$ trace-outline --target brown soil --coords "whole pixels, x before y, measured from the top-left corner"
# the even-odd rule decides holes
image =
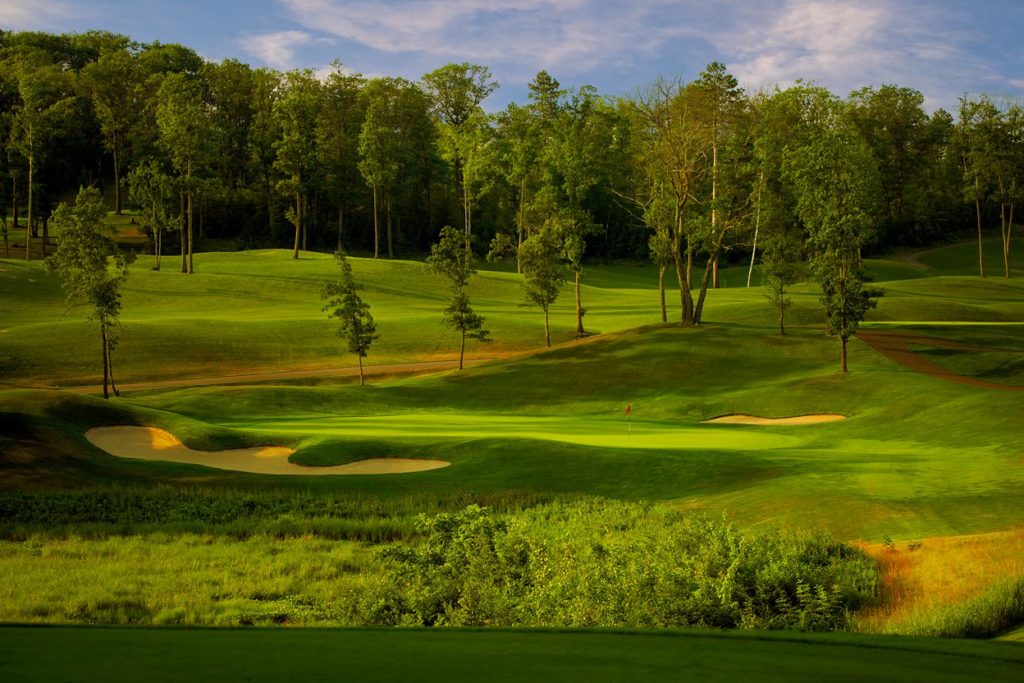
[[[770,418],[741,414],[731,414],[705,420],[704,423],[767,426],[771,425],[780,426],[794,426],[824,423],[845,420],[847,416],[836,414],[816,414],[775,418]]]
[[[262,383],[296,379],[319,378],[358,377],[358,367],[354,367],[318,369],[295,371],[253,373],[143,382],[127,383],[118,382],[117,387],[122,392],[239,384]],[[441,360],[394,364],[364,366],[365,377],[425,373],[457,368],[458,360]],[[69,391],[87,394],[102,394],[102,385],[66,386]],[[464,365],[468,367],[493,359],[488,357],[478,359],[466,359]]]
[[[299,465],[288,461],[293,449],[285,447],[260,447],[219,451],[199,451],[189,448],[171,434],[161,429],[149,427],[121,426],[89,429],[85,435],[90,442],[108,453],[117,457],[200,465],[213,468],[261,474],[284,475],[354,475],[393,474],[426,471],[446,467],[451,463],[438,460],[393,458],[378,458],[362,460],[343,465],[316,467]]]
[[[909,369],[942,379],[966,385],[1008,391],[1024,391],[1024,387],[1004,385],[959,374],[929,360],[911,350],[910,344],[964,351],[982,351],[987,350],[959,343],[914,334],[881,330],[862,330],[857,331],[857,337],[886,357]]]

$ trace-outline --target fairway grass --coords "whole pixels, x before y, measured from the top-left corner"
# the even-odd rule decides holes
[[[1024,648],[1011,643],[980,643],[875,636],[708,632],[443,630],[400,629],[228,630],[40,627],[4,627],[0,629],[0,674],[5,680],[206,681],[358,680],[363,681],[567,681],[673,681],[790,683],[804,681],[861,682],[865,680],[959,682],[984,680],[1017,682],[1024,663]]]

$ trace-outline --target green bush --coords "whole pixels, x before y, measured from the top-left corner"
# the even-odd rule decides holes
[[[849,613],[876,595],[880,577],[873,561],[860,551],[825,534],[772,533],[754,536],[725,522],[687,516],[665,507],[626,503],[587,501],[543,506],[502,518],[476,505],[459,512],[420,517],[421,544],[392,546],[380,551],[387,574],[361,603],[361,620],[369,624],[445,626],[606,626],[747,628],[826,630],[845,628]]]

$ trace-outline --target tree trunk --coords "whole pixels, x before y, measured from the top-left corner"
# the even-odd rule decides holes
[[[549,319],[549,306],[544,304],[543,309],[545,320],[545,337],[546,345],[549,349],[551,346],[550,334]]]
[[[520,249],[524,240],[525,222],[525,207],[526,181],[524,176],[521,182],[519,202],[518,240],[518,246]],[[518,249],[517,248],[516,263],[517,273],[522,273],[521,262]]]
[[[345,226],[345,211],[339,203],[338,208],[338,251],[341,252],[341,234],[344,230]]]
[[[718,144],[717,140],[718,130],[716,123],[714,134],[712,148],[712,189],[711,212],[711,239],[714,240],[717,230],[717,195],[718,173]],[[719,288],[718,263],[716,254],[713,260],[713,286],[715,289]],[[699,322],[699,312],[701,307],[698,305],[698,312],[696,316],[696,321]]]
[[[841,368],[840,372],[844,373],[848,372],[847,361],[847,339],[844,335],[840,335],[841,346],[841,350],[840,359]]]
[[[122,215],[122,196],[121,185],[120,162],[120,156],[115,150],[112,154],[113,158],[113,165],[115,185],[115,215],[120,216]]]
[[[1004,263],[1004,271],[1006,279],[1011,277],[1009,255],[1010,257],[1010,244],[1013,221],[1013,217],[1015,205],[1011,203],[1009,206],[1009,215],[1007,221],[1005,215],[1006,211],[1005,206],[1001,207],[1002,231],[1002,240]]]
[[[162,252],[162,228],[154,226],[155,238],[154,244],[155,250],[155,270],[160,272]]]
[[[694,251],[693,245],[687,242],[687,253],[686,276],[686,284],[687,288],[692,290],[693,286]]]
[[[104,319],[100,318],[101,332],[102,353],[103,363],[103,395],[104,399],[109,399],[108,383],[109,371],[109,362],[108,349],[107,330]]]
[[[785,336],[784,320],[785,304],[785,279],[780,277],[779,280],[779,317],[780,335]]]
[[[392,209],[392,199],[391,194],[389,191],[386,196],[385,209],[387,217],[386,225],[387,229],[387,244],[388,258],[393,260],[393,237],[392,222],[393,218]]]
[[[980,199],[976,197],[975,201],[976,207],[978,242],[979,269],[980,277],[985,278],[983,259],[982,223],[980,208]]]
[[[751,258],[748,271],[747,288],[751,288],[752,276],[755,263],[757,244],[759,233],[759,227],[761,208],[761,190],[763,182],[763,170],[759,174],[757,205],[755,216],[755,233],[753,239]]]
[[[297,190],[295,194],[295,209],[294,213],[295,223],[295,231],[293,243],[293,259],[299,259],[299,253],[302,219],[302,207],[301,192]]]
[[[373,203],[374,247],[373,258],[375,259],[379,258],[380,231],[379,226],[378,190],[377,186],[373,185]]]
[[[302,223],[302,251],[308,251],[308,220],[306,220],[308,213],[308,199],[306,195],[303,195],[302,200],[302,214],[303,218]],[[315,212],[316,202],[314,198],[314,216]]]
[[[576,337],[582,337],[586,335],[583,324],[583,310],[581,302],[581,280],[582,268],[575,269],[575,292],[576,314]]]
[[[111,391],[115,397],[119,397],[120,395],[119,389],[117,388],[113,372],[112,363],[112,350],[110,344],[109,332],[107,338],[107,365],[110,381]]]
[[[16,176],[12,176],[12,198],[13,220],[13,228],[19,228],[19,221],[18,212],[19,206],[18,201],[17,180]]]
[[[357,354],[359,370],[359,375],[360,385],[363,386],[365,382],[364,381],[364,373],[363,369],[362,356],[361,354]]]
[[[186,219],[186,194],[183,188],[179,195],[180,204],[179,213],[179,237],[181,257],[181,273],[188,273],[187,260]]]
[[[713,262],[713,288],[717,289],[720,287],[719,272],[719,259],[717,255],[716,255]]]
[[[667,323],[666,295],[665,292],[665,274],[667,267],[665,263],[659,263],[659,287],[660,303],[661,319],[662,323]]]
[[[48,224],[49,218],[45,216],[43,220],[42,243],[42,255],[45,260],[47,253],[48,231]]]
[[[29,131],[29,137],[30,141],[29,145],[28,166],[28,195],[27,218],[27,224],[25,230],[25,257],[26,261],[30,261],[31,230],[33,226],[33,171],[34,169],[32,147],[32,133],[30,126]]]
[[[194,274],[193,257],[193,195],[191,181],[191,160],[187,166],[187,249],[188,253],[187,274]]]
[[[464,358],[465,342],[466,338],[465,331],[462,331],[461,337],[461,341],[459,361],[459,371],[463,370],[464,366]]]

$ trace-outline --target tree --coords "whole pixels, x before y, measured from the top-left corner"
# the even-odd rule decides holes
[[[275,111],[281,136],[276,142],[276,166],[283,178],[280,184],[281,190],[295,199],[287,214],[295,229],[293,248],[293,258],[298,259],[300,247],[305,250],[307,241],[309,195],[319,168],[317,153],[317,124],[321,102],[322,86],[310,69],[299,71],[291,71],[284,77],[284,94],[276,101]]]
[[[66,121],[72,109],[73,99],[73,75],[66,72],[56,65],[39,65],[28,63],[18,68],[17,79],[20,103],[15,112],[13,141],[15,147],[27,162],[27,224],[25,236],[25,259],[31,259],[30,246],[36,222],[35,205],[36,166],[47,151],[52,139]],[[46,236],[44,235],[42,253],[46,255]]]
[[[795,190],[797,198],[797,214],[808,230],[808,245],[812,252],[811,265],[821,285],[828,332],[840,338],[840,372],[847,372],[847,343],[868,311],[876,305],[874,299],[880,293],[866,289],[860,253],[872,234],[880,191],[876,169],[869,149],[842,120],[842,105],[826,92],[812,89],[807,93],[822,117],[810,122],[814,130],[804,143],[787,150],[784,160],[784,172]]]
[[[700,183],[706,174],[710,130],[700,123],[703,111],[702,93],[693,86],[659,80],[648,90],[631,99],[627,108],[636,140],[634,162],[638,169],[631,199],[642,208],[655,200],[668,201],[672,208],[672,216],[667,233],[680,290],[681,306],[681,323],[689,325],[695,323],[693,298],[691,293],[694,246],[695,222],[689,212]],[[683,260],[683,248],[687,254],[685,264]]]
[[[98,60],[86,66],[82,71],[82,78],[85,83],[101,128],[107,150],[112,154],[115,195],[115,214],[122,215],[122,177],[132,129],[137,125],[137,118],[141,107],[138,101],[139,87],[139,73],[136,56],[124,48],[102,53]]]
[[[337,248],[341,250],[343,237],[346,208],[355,186],[361,186],[358,168],[358,141],[363,119],[362,102],[358,95],[364,79],[359,75],[346,73],[339,62],[335,62],[323,85],[323,99],[318,126],[318,152],[324,171],[326,184],[336,199],[338,211],[337,230]]]
[[[142,226],[149,229],[153,234],[155,263],[154,270],[160,271],[162,254],[162,233],[173,228],[177,219],[171,212],[171,206],[176,192],[176,185],[171,177],[166,174],[155,161],[150,160],[138,166],[129,174],[127,179],[131,197],[143,210]]]
[[[466,338],[483,342],[490,341],[489,331],[483,327],[484,318],[473,311],[466,291],[470,279],[476,272],[474,267],[471,246],[465,235],[450,226],[445,226],[442,230],[439,242],[432,246],[430,256],[425,260],[431,270],[446,278],[448,286],[449,302],[444,312],[444,324],[460,333],[461,339],[460,345],[459,370],[463,370]]]
[[[112,372],[111,355],[116,345],[120,327],[118,319],[121,308],[120,287],[126,277],[131,256],[117,249],[114,230],[103,222],[106,211],[99,192],[91,188],[79,190],[74,206],[62,203],[54,213],[53,222],[60,231],[61,237],[57,250],[47,261],[47,267],[58,274],[69,303],[91,306],[92,315],[99,323],[102,346],[104,398],[109,398],[108,384],[114,395],[119,395]]]
[[[193,256],[193,202],[196,188],[193,177],[206,163],[210,136],[207,107],[200,84],[184,75],[175,73],[166,76],[158,92],[157,121],[160,132],[160,144],[169,156],[178,174],[185,195],[186,205],[183,213],[181,249],[182,257],[182,273],[194,273]]]
[[[358,293],[358,287],[354,278],[351,265],[342,251],[336,251],[336,261],[341,269],[341,279],[325,283],[321,293],[322,310],[328,313],[328,317],[335,319],[340,323],[335,335],[347,342],[348,351],[358,356],[360,385],[364,385],[364,376],[362,359],[367,356],[373,341],[379,338],[369,305],[362,300]]]
[[[423,76],[424,89],[432,101],[432,109],[437,119],[443,156],[452,164],[456,183],[461,190],[465,234],[472,235],[472,205],[473,197],[470,168],[486,139],[482,132],[488,124],[480,105],[498,86],[487,67],[468,63],[449,64]]]
[[[778,312],[780,334],[785,336],[785,312],[792,302],[786,295],[789,287],[796,279],[799,274],[795,264],[799,260],[801,244],[800,236],[791,230],[787,230],[784,225],[780,225],[778,230],[766,230],[762,255],[762,270],[764,278],[764,286],[768,289],[767,297],[770,303]]]
[[[519,249],[519,257],[524,277],[524,292],[528,302],[540,307],[544,313],[545,327],[545,340],[547,347],[551,346],[549,315],[550,306],[556,301],[565,278],[560,258],[561,240],[551,225],[546,225],[523,242]]]

